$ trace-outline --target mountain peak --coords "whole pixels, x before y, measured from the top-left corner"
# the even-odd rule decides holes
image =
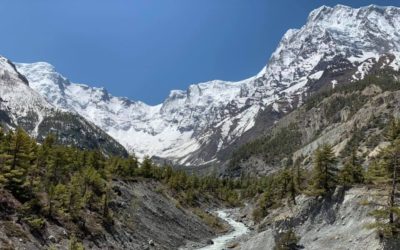
[[[1,78],[3,79],[7,79],[11,80],[19,78],[18,79],[18,80],[23,82],[24,84],[29,86],[29,83],[25,76],[21,75],[19,71],[17,70],[16,65],[6,58],[2,56],[0,56],[0,70]]]
[[[173,90],[162,104],[155,106],[149,106],[143,103],[113,96],[102,89],[69,82],[46,63],[39,63],[31,67],[23,64],[18,67],[32,82],[32,86],[54,105],[78,113],[87,118],[107,132],[130,150],[134,149],[138,156],[150,155],[168,159],[180,164],[199,164],[217,160],[217,152],[235,144],[234,141],[253,128],[260,110],[272,110],[276,112],[287,112],[303,103],[303,98],[322,86],[332,86],[332,80],[339,84],[358,80],[364,78],[374,66],[382,55],[391,54],[390,60],[385,60],[385,65],[397,70],[400,66],[400,26],[400,8],[370,6],[354,9],[344,5],[337,5],[333,7],[323,6],[311,12],[306,24],[299,29],[291,29],[287,31],[266,66],[255,76],[239,82],[231,82],[218,80],[190,85],[186,90]],[[335,79],[340,74],[341,80]],[[276,119],[270,116],[269,120]]]
[[[33,72],[34,71],[42,73],[51,74],[58,74],[55,67],[51,64],[46,62],[35,62],[33,63],[17,63],[15,64],[19,67],[17,68],[22,68],[26,67],[30,69],[29,70]]]
[[[306,25],[315,24],[325,20],[327,21],[322,24],[327,25],[330,23],[335,24],[338,22],[345,23],[347,19],[358,19],[359,21],[370,18],[371,12],[378,15],[371,18],[375,18],[379,16],[383,16],[386,14],[396,14],[400,11],[399,7],[390,6],[386,6],[370,5],[358,8],[353,8],[349,6],[339,4],[331,7],[324,5],[312,11],[309,15]],[[395,11],[395,13],[392,12]]]
[[[332,10],[332,8],[328,6],[324,5],[322,5],[322,6],[318,8],[311,11],[308,17],[308,22],[313,21],[315,21],[321,14],[322,13]]]

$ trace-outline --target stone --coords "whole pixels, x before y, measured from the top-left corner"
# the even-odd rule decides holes
[[[56,243],[57,241],[56,237],[53,235],[49,235],[48,240],[53,243]]]
[[[229,249],[232,249],[237,247],[238,245],[239,247],[239,243],[238,242],[234,242],[227,245],[228,250]]]

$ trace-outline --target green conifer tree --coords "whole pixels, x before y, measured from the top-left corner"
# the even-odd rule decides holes
[[[398,185],[400,178],[400,121],[393,121],[390,126],[386,137],[390,143],[388,147],[382,150],[379,156],[380,160],[379,164],[381,168],[375,166],[375,169],[381,171],[373,171],[380,174],[385,170],[386,174],[376,177],[372,176],[372,179],[378,180],[382,183],[386,183],[389,188],[388,193],[388,203],[381,208],[374,211],[372,213],[376,220],[371,226],[378,229],[380,234],[388,238],[396,238],[400,237],[400,208],[398,203],[397,205],[398,195]]]
[[[146,156],[143,161],[141,165],[141,166],[140,172],[144,177],[149,178],[152,176],[152,169],[153,167],[152,162],[150,158]]]
[[[5,138],[6,142],[4,146],[4,151],[2,155],[4,162],[3,174],[5,178],[6,182],[5,187],[11,191],[16,197],[21,198],[25,198],[26,194],[27,194],[25,189],[26,183],[27,172],[30,164],[29,157],[31,142],[30,138],[24,130],[19,128],[14,132],[10,132],[8,137]]]
[[[336,166],[337,161],[333,151],[332,146],[325,144],[320,147],[315,151],[314,160],[314,164],[312,180],[311,191],[314,195],[326,195],[332,192],[336,186],[337,182],[337,172],[338,170]]]
[[[350,157],[346,162],[343,168],[340,170],[339,175],[339,182],[346,187],[350,187],[354,184],[360,184],[364,182],[364,170],[359,162],[357,155],[356,149],[354,148]]]

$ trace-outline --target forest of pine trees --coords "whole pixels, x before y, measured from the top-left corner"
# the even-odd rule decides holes
[[[113,215],[109,205],[113,198],[113,179],[128,181],[139,178],[155,180],[163,184],[182,206],[193,207],[199,206],[207,195],[220,200],[231,206],[238,206],[243,199],[251,199],[258,197],[257,205],[253,213],[255,221],[259,221],[269,214],[270,210],[283,205],[296,205],[296,196],[300,194],[325,198],[330,196],[339,185],[349,188],[355,185],[370,185],[387,189],[388,202],[372,213],[377,222],[370,226],[375,228],[385,237],[398,237],[400,232],[400,204],[398,204],[398,182],[400,178],[400,122],[394,120],[389,127],[387,135],[388,147],[384,148],[365,171],[358,156],[355,147],[341,165],[331,145],[321,145],[314,153],[311,171],[302,168],[301,159],[294,161],[287,158],[283,160],[281,169],[273,174],[256,178],[243,176],[237,179],[222,179],[215,176],[202,176],[190,175],[182,171],[177,171],[168,166],[157,166],[147,157],[140,163],[133,155],[126,158],[107,156],[98,151],[83,150],[58,144],[54,135],[49,135],[42,144],[39,144],[19,128],[13,131],[0,130],[0,190],[6,190],[23,204],[19,218],[34,231],[40,232],[45,226],[45,220],[50,219],[65,223],[80,223],[80,227],[85,226],[85,217],[88,211],[96,213],[102,220],[105,225],[112,225]]]
[[[82,150],[77,148],[60,145],[54,135],[49,135],[41,145],[33,139],[22,129],[18,128],[14,131],[8,131],[0,130],[0,191],[5,190],[12,194],[17,200],[23,204],[21,211],[18,211],[22,222],[29,226],[30,230],[40,233],[44,228],[46,219],[57,221],[68,228],[75,224],[84,229],[88,212],[95,214],[102,220],[104,225],[113,225],[113,215],[109,205],[113,198],[113,180],[129,181],[139,178],[159,181],[172,193],[182,206],[198,206],[198,197],[215,197],[229,205],[238,205],[240,201],[236,189],[240,187],[240,181],[220,179],[213,176],[200,177],[189,175],[182,171],[175,171],[170,166],[158,167],[149,158],[145,158],[140,164],[133,155],[126,158],[116,157],[107,157],[99,151]],[[71,244],[75,246],[79,245],[78,239],[73,239]],[[72,231],[70,235],[76,235]]]

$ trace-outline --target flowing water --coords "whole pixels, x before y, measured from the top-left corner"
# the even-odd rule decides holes
[[[249,231],[248,227],[244,224],[233,219],[229,217],[229,213],[225,210],[219,210],[221,211],[217,211],[217,215],[222,219],[226,221],[233,229],[230,233],[223,235],[213,239],[214,244],[198,249],[200,250],[219,250],[226,249],[226,245],[232,240],[249,232]]]

